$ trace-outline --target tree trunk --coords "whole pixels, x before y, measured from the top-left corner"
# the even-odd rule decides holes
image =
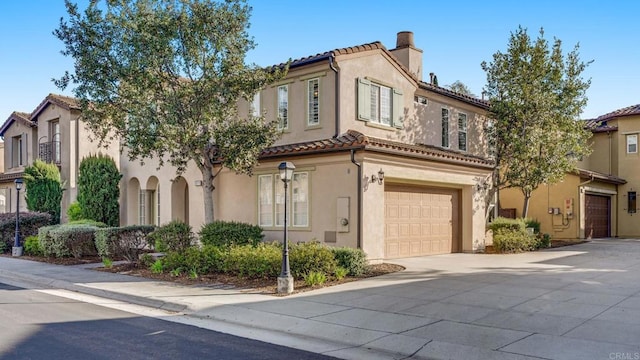
[[[215,178],[213,172],[213,167],[203,166],[201,170],[203,178],[203,192],[205,223],[206,224],[212,223],[215,219],[214,214],[214,198],[213,193],[215,188],[214,183]]]
[[[528,216],[529,205],[529,201],[531,196],[531,194],[525,194],[524,197],[524,203],[522,213],[522,217],[525,218]]]

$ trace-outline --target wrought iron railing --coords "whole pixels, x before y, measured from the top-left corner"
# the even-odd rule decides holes
[[[61,160],[61,145],[60,141],[53,141],[51,142],[39,143],[39,159],[45,162],[49,163],[53,163],[60,166]]]

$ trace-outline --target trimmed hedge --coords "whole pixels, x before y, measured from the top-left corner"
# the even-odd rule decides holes
[[[42,254],[42,250],[40,246],[39,240],[37,235],[33,235],[25,238],[23,248],[24,246],[24,252],[26,255],[37,256],[41,256]]]
[[[119,198],[120,194],[119,183],[122,177],[113,159],[106,155],[99,154],[97,155],[90,155],[82,159],[78,171],[78,191],[77,200],[80,206],[81,214],[82,218],[96,220],[107,224],[116,228],[119,224]]]
[[[242,245],[248,244],[256,246],[261,242],[264,236],[262,228],[256,225],[241,222],[227,221],[213,221],[215,222],[204,225],[199,232],[199,237],[202,244],[207,245],[223,246]]]
[[[224,256],[222,267],[224,272],[248,278],[264,278],[277,277],[281,269],[282,252],[281,247],[274,244],[259,244],[256,246],[246,245],[229,247]]]
[[[86,256],[93,256],[97,255],[97,251],[94,239],[95,232],[98,228],[94,226],[86,225],[72,225],[65,224],[61,225],[47,226],[39,229],[38,236],[42,251],[45,256],[66,257],[72,256],[76,258],[80,258]]]
[[[22,242],[29,236],[38,235],[38,229],[41,227],[51,225],[51,216],[49,213],[37,212],[20,212],[20,235]],[[15,221],[16,217],[15,213],[8,213],[0,214],[0,248],[4,248],[2,252],[9,251],[13,246],[15,238]]]
[[[51,224],[60,224],[61,203],[64,189],[62,183],[60,173],[58,168],[55,164],[47,163],[36,159],[33,164],[25,168],[24,172],[25,194],[25,200],[30,211],[46,212],[52,215]]]
[[[514,231],[521,231],[525,232],[527,226],[525,222],[522,218],[517,219],[513,219],[501,217],[498,217],[492,221],[488,226],[495,234],[498,229],[508,229]]]
[[[291,245],[289,255],[290,264],[292,276],[295,278],[300,279],[311,272],[319,272],[332,275],[334,273],[337,263],[331,248],[323,245],[318,242],[312,242],[308,243],[302,243]]]
[[[161,226],[148,235],[149,245],[154,247],[156,251],[162,252],[173,251],[183,251],[194,245],[194,235],[191,226],[179,220],[174,220],[166,224]]]
[[[353,276],[359,276],[365,273],[368,264],[367,263],[366,255],[364,251],[360,249],[351,248],[345,247],[332,247],[331,250],[337,262],[337,265],[347,270],[347,274]]]
[[[130,262],[137,261],[139,255],[147,244],[147,235],[155,230],[155,226],[151,225],[132,225],[134,226],[102,228],[95,230],[95,245],[99,256],[103,258],[116,259],[124,259]]]

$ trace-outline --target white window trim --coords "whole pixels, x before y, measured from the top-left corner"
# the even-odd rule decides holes
[[[251,112],[254,117],[258,117],[262,116],[261,99],[261,93],[259,90],[254,96],[250,104],[250,108]]]
[[[276,106],[277,111],[278,129],[281,130],[288,130],[289,128],[289,84],[284,84],[277,87],[277,94],[276,98],[277,104],[277,108]],[[285,119],[281,115],[281,93],[280,89],[285,89],[286,93],[286,99],[284,99],[286,102],[285,115]]]
[[[458,149],[462,151],[467,151],[468,149],[468,117],[466,113],[458,113]],[[464,134],[464,149],[460,148],[461,135]],[[463,127],[459,126],[461,125],[461,119],[464,118],[464,125]]]
[[[441,143],[442,147],[446,148],[450,148],[450,141],[449,136],[450,130],[450,113],[449,109],[445,108],[441,108],[441,133],[442,131]],[[445,116],[444,112],[446,112],[446,122],[445,120]],[[445,129],[445,123],[446,125],[446,132]],[[445,145],[445,141],[446,139],[446,143]]]
[[[404,103],[403,92],[399,89],[379,81],[371,80],[368,78],[358,78],[357,95],[357,100],[358,120],[365,121],[369,125],[386,127],[388,129],[396,128],[403,129],[404,113]],[[389,99],[389,107],[388,112],[389,120],[388,124],[382,121],[382,117],[372,113],[372,110],[376,110],[382,115],[381,91],[378,91],[377,96],[373,96],[375,93],[372,88],[388,89]],[[373,104],[374,99],[377,105]]]
[[[637,133],[635,134],[627,134],[626,137],[626,153],[629,154],[633,154],[638,153],[638,135]],[[635,149],[634,151],[630,151],[630,147],[631,145],[635,145]],[[636,139],[632,142],[630,140],[632,139]]]
[[[258,182],[257,186],[258,192],[257,212],[258,221],[258,225],[266,229],[283,229],[284,223],[278,223],[277,213],[277,206],[280,204],[277,200],[277,193],[284,190],[284,184],[280,179],[278,174],[266,174],[258,175]],[[310,192],[311,186],[310,171],[293,172],[293,177],[302,174],[307,174],[307,183],[306,194],[307,198],[306,205],[306,223],[302,225],[296,225],[294,220],[293,191],[292,181],[288,184],[287,191],[287,198],[288,202],[286,218],[288,228],[302,230],[309,229],[311,222],[310,214],[311,202],[311,196]],[[270,205],[271,215],[271,223],[262,222],[261,216],[260,201],[261,193],[260,178],[265,178],[267,177],[271,179],[271,201]]]
[[[320,125],[320,78],[313,78],[307,80],[307,99],[306,103],[307,107],[307,127],[315,127]],[[313,100],[317,101],[317,120],[314,122],[312,122],[313,115],[312,113],[311,104],[312,96],[313,96]],[[311,85],[313,82],[317,82],[317,94],[313,95],[312,93]]]

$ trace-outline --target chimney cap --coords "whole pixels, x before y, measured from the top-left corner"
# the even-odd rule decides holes
[[[396,48],[413,47],[415,47],[414,43],[413,32],[411,31],[401,31],[397,33],[397,37]]]

